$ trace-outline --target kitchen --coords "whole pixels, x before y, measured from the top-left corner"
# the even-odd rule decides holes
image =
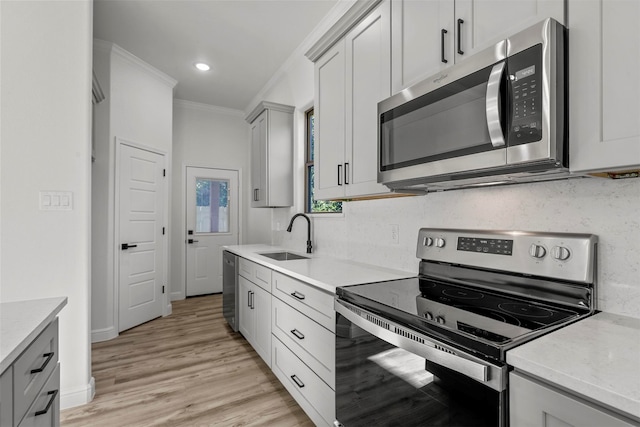
[[[53,22],[40,16],[43,34],[58,34],[59,39],[44,39],[39,34],[11,26],[11,10],[2,4],[3,149],[2,158],[2,301],[66,295],[70,302],[60,314],[62,366],[73,367],[62,378],[63,395],[75,396],[75,403],[87,402],[91,373],[89,362],[91,323],[89,243],[90,169],[90,148],[86,143],[90,134],[90,113],[87,106],[91,49],[90,6],[79,4],[69,9],[69,33],[59,34]],[[404,271],[416,271],[415,242],[418,229],[427,225],[477,229],[538,230],[589,233],[599,236],[599,310],[638,318],[638,259],[637,255],[639,186],[637,180],[579,179],[572,180],[464,190],[430,194],[426,196],[360,201],[343,204],[343,214],[313,218],[313,240],[316,253],[373,264],[383,264]],[[198,156],[196,144],[204,145],[205,135],[216,131],[214,124],[238,137],[232,144],[248,144],[244,117],[182,103],[175,107],[173,162],[189,162]],[[297,165],[294,183],[295,208],[246,209],[244,243],[271,243],[302,253],[307,231],[299,223],[290,234],[283,229],[293,214],[302,210],[303,167]],[[302,53],[289,64],[289,77],[278,80],[248,105],[247,110],[263,100],[296,106],[300,114],[313,103],[313,65]],[[64,217],[43,216],[28,196],[44,189],[70,189],[74,191],[74,212]],[[26,51],[36,59],[46,58],[57,67],[46,72],[8,68],[14,55],[22,60],[24,44],[16,43],[12,51],[12,39],[31,43]],[[35,240],[39,246],[27,248],[40,263],[36,270],[24,260],[21,249]],[[15,129],[21,117],[36,117],[49,125]],[[52,81],[68,82],[63,93],[53,92]],[[390,226],[398,225],[398,244],[391,243]],[[297,143],[293,154],[299,164],[305,154]],[[61,64],[53,55],[70,55],[68,64]],[[52,95],[44,98],[33,92],[34,87]],[[31,141],[29,146],[11,142],[19,140]],[[54,150],[51,144],[38,142],[58,140]],[[70,108],[59,109],[60,100]],[[225,122],[232,122],[234,127],[222,127]],[[627,103],[637,102],[637,97],[630,97]],[[248,170],[246,158],[240,166]],[[170,273],[179,275],[179,270],[173,268]],[[9,78],[13,85],[4,84]]]

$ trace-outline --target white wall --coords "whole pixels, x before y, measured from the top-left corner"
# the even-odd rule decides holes
[[[319,254],[354,260],[417,273],[418,260],[415,256],[417,231],[422,227],[446,227],[592,233],[600,237],[598,268],[599,309],[640,318],[640,259],[637,248],[640,237],[640,180],[616,181],[595,178],[454,191],[421,196],[367,201],[347,202],[343,203],[343,215],[313,215],[313,239],[314,251]],[[295,173],[295,207],[273,209],[272,227],[272,243],[299,251],[305,251],[306,226],[295,226],[292,233],[283,232],[292,215],[304,209],[304,110],[313,104],[313,65],[302,54],[303,48],[257,96],[262,99],[296,106]],[[390,224],[399,224],[400,244],[392,244]]]
[[[248,201],[246,186],[249,181],[249,128],[242,111],[226,109],[187,101],[174,100],[173,154],[172,205],[172,221],[169,228],[172,241],[170,250],[171,260],[170,294],[172,300],[185,299],[185,167],[191,166],[238,170],[241,188],[239,196],[242,209],[246,210],[248,204],[243,202]],[[253,238],[251,231],[252,226],[247,224],[246,215],[241,210],[243,240],[248,235]],[[269,231],[270,215],[262,222]],[[267,237],[270,241],[270,233],[266,232]]]
[[[118,243],[115,239],[115,189],[116,145],[122,140],[163,153],[167,169],[167,180],[171,180],[173,105],[173,91],[176,81],[114,44],[95,39],[93,66],[107,99],[95,107],[94,114],[95,160],[92,170],[92,210],[93,253],[92,258],[92,338],[94,342],[110,339],[118,335],[118,319],[116,295],[117,281],[114,274]],[[164,283],[168,282],[169,272],[168,251],[165,257]],[[168,227],[170,220],[170,191],[165,208]],[[168,304],[168,293],[165,300]]]
[[[2,156],[1,161],[2,204],[1,209],[1,255],[0,302],[59,296],[68,296],[68,304],[60,314],[61,404],[63,408],[86,403],[92,398],[90,355],[90,185],[92,12],[92,2],[79,0],[66,2],[38,1],[0,1],[1,125]],[[73,193],[73,209],[69,211],[39,211],[39,191],[69,191]]]

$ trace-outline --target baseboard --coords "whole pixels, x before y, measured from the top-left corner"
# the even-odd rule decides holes
[[[60,398],[60,409],[62,410],[86,404],[92,401],[95,395],[95,378],[91,377],[89,382],[86,387],[82,387],[82,388],[74,391],[61,393]]]
[[[91,337],[92,343],[94,343],[111,340],[112,339],[118,337],[118,333],[115,327],[105,328],[96,330],[92,330]]]
[[[166,305],[165,310],[163,316],[168,316],[172,314],[172,307],[171,303],[170,303]]]
[[[182,300],[186,298],[185,294],[182,292],[171,292],[170,297],[171,301],[180,300]]]

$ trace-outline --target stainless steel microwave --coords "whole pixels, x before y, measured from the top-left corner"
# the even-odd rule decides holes
[[[477,186],[554,179],[568,176],[568,143],[566,121],[566,87],[565,28],[555,20],[549,18],[480,52],[465,60],[378,103],[378,181],[395,191],[425,192]]]

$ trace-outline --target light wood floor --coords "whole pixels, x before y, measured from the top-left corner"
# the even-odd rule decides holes
[[[241,335],[232,331],[222,318],[222,295],[214,295],[173,302],[172,315],[154,320],[125,332],[113,340],[92,345],[92,373],[96,381],[96,397],[88,405],[61,411],[61,426],[255,426],[259,425],[280,426],[314,426],[311,421],[284,388],[263,361]]]

